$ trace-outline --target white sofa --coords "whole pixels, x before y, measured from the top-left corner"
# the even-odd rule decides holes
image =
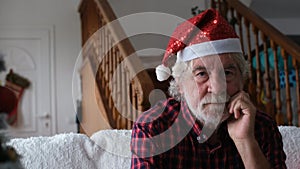
[[[14,147],[18,153],[22,156],[21,162],[25,169],[47,169],[51,168],[60,169],[130,169],[130,142],[131,130],[103,130],[96,133],[89,138],[86,135],[73,133],[61,134],[49,137],[35,137],[24,139],[12,139],[8,144]],[[300,128],[294,127],[282,127],[278,127],[283,137],[284,149],[287,155],[287,159],[286,163],[289,169],[296,169],[300,168]]]

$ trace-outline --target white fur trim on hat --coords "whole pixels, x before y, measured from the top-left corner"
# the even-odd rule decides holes
[[[205,56],[218,54],[227,53],[242,53],[241,45],[240,44],[240,40],[237,38],[227,38],[229,39],[224,39],[211,41],[195,44],[188,46],[178,53],[178,54],[182,61],[186,61],[193,60],[193,59]]]
[[[158,80],[160,81],[164,81],[168,79],[170,77],[171,73],[170,69],[162,64],[162,65],[157,66],[156,69],[156,75]]]

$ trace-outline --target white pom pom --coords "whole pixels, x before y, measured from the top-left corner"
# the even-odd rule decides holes
[[[163,65],[160,65],[156,67],[156,75],[158,80],[161,81],[167,80],[170,76],[171,74],[171,72],[169,68]]]

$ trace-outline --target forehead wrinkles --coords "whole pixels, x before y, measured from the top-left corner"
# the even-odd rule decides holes
[[[191,65],[193,71],[200,69],[212,70],[216,69],[214,70],[223,70],[223,65],[219,56],[217,55],[213,55],[215,56],[207,56],[199,58],[192,60]]]

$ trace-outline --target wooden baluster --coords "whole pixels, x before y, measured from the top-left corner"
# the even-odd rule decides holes
[[[134,89],[134,85],[132,84],[132,80],[131,82],[128,86],[128,99],[129,105],[127,107],[126,118],[126,128],[129,129],[130,129],[132,124],[131,123],[132,115],[134,107],[133,96],[133,92],[132,92]]]
[[[221,15],[227,20],[227,13],[228,11],[226,3],[224,0],[218,0],[218,10],[219,10]]]
[[[119,127],[120,119],[120,114],[123,110],[122,109],[123,106],[122,105],[123,102],[122,97],[123,92],[122,94],[122,87],[123,89],[122,82],[123,84],[122,79],[123,81],[122,76],[122,70],[124,69],[122,63],[121,65],[122,61],[122,57],[119,50],[117,51],[118,55],[117,53],[118,58],[117,56],[118,64],[118,73],[117,84],[118,98],[117,96],[118,102],[117,100],[118,113],[116,115],[116,124],[117,122]]]
[[[249,21],[245,19],[245,21],[244,23],[246,28],[247,44],[247,49],[248,57],[247,59],[249,64],[250,64],[249,68],[249,72],[248,77],[249,77],[248,81],[249,79],[248,88],[248,92],[250,95],[252,101],[256,103],[256,91],[255,86],[253,80],[254,79],[253,74],[253,68],[251,48],[251,42],[250,29],[250,25]]]
[[[106,46],[105,41],[105,28],[102,28],[101,35],[101,43],[103,48],[101,56],[101,62],[99,66],[100,66],[101,74],[101,78],[100,76],[101,82],[101,89],[102,87],[104,92],[105,81],[104,79],[105,67],[105,58],[106,60],[105,55]],[[103,93],[104,95],[106,94],[104,93]]]
[[[106,63],[105,58],[106,60],[105,55],[106,46],[105,41],[105,29],[103,29],[101,37],[102,38],[101,42],[102,41],[103,50],[102,54],[101,58],[102,56],[101,62],[101,66],[100,64],[101,71],[102,73],[100,79],[101,77],[101,82],[102,82],[101,86],[103,89],[104,94],[103,92],[104,96],[105,94],[104,90],[105,92],[104,86],[105,88],[105,78],[104,80],[105,72],[105,61]]]
[[[300,126],[300,84],[299,73],[300,75],[299,68],[300,70],[299,63],[296,59],[293,59],[293,66],[295,70],[296,80],[296,89],[297,105],[297,110],[294,111],[297,111],[298,119],[298,125],[296,126]]]
[[[117,83],[118,73],[116,69],[117,69],[117,54],[116,50],[117,50],[114,46],[113,49],[113,55],[112,60],[113,64],[114,74],[112,82],[112,89],[113,91],[112,95],[114,98],[114,106],[112,111],[112,115],[113,119],[116,119],[117,110],[116,106],[118,105],[118,92]]]
[[[129,98],[129,93],[128,89],[130,84],[129,85],[128,80],[126,80],[126,85],[128,86],[123,86],[123,88],[126,88],[126,92],[125,90],[126,93],[124,98],[126,99],[125,101],[124,110],[121,115],[121,128],[126,128],[127,126],[127,120],[128,108],[130,105],[128,100]],[[126,79],[128,79],[128,75],[127,73],[129,72],[126,72]]]
[[[100,91],[104,91],[102,83],[103,84],[104,83],[103,80],[103,70],[101,69],[103,64],[103,63],[102,61],[99,65],[97,75],[96,74],[97,80],[96,78],[98,85],[98,87]]]
[[[130,100],[130,85],[129,76],[130,78],[129,72],[127,66],[127,64],[125,64],[125,68],[126,80],[125,86],[122,87],[125,88],[126,88],[125,97],[124,96],[125,100],[124,111],[122,113],[122,128],[126,128],[127,126],[127,116],[129,112],[128,112],[130,108],[131,105]]]
[[[95,36],[93,36],[89,38],[88,45],[88,50],[87,50],[91,64],[91,66],[93,70],[94,72],[96,68],[95,67],[96,63],[95,60],[96,56],[95,51],[96,47],[95,42]]]
[[[117,53],[118,55],[117,50],[119,50],[115,47],[113,47],[112,50],[112,59],[113,65],[114,75],[112,79],[112,90],[113,92],[114,104],[112,112],[112,116],[115,122],[116,118],[117,112],[118,100],[117,101],[118,97],[118,92],[117,85],[118,81],[117,80],[118,76],[117,67],[118,63],[117,62]]]
[[[260,109],[264,110],[264,107],[261,101],[262,88],[261,79],[260,64],[259,47],[259,41],[258,34],[259,34],[257,29],[256,27],[252,25],[253,30],[255,38],[255,45],[256,61],[256,85],[257,83],[256,90],[257,95],[256,101],[257,99],[257,105]]]
[[[89,56],[93,56],[93,59],[90,60],[91,66],[92,64],[92,70],[94,74],[95,72],[95,76],[94,76],[97,83],[98,90],[101,90],[101,81],[102,73],[103,73],[100,68],[99,65],[101,65],[101,61],[99,59],[101,55],[101,47],[100,49],[101,43],[101,39],[100,32],[95,32],[93,36],[93,37],[95,40],[96,44],[95,49],[95,53],[92,55]]]
[[[288,58],[287,54],[284,49],[281,48],[281,54],[283,58],[284,62],[285,81],[286,97],[286,105],[288,125],[292,125],[292,119],[293,119],[292,115],[291,102],[290,90],[289,81],[289,77],[288,62]]]
[[[217,9],[216,8],[216,4],[215,0],[211,0],[210,3],[211,8]]]
[[[132,104],[130,98],[131,94],[130,89],[131,84],[130,82],[130,78],[131,76],[129,71],[127,67],[126,68],[126,87],[125,85],[126,89],[126,110],[123,115],[123,120],[122,125],[123,123],[123,128],[126,128],[128,126],[128,122],[127,117],[128,119],[130,112],[131,114],[131,108]]]
[[[133,105],[132,99],[133,101],[132,91],[134,88],[133,79],[129,79],[133,76],[129,73],[133,73],[131,72],[127,72],[128,74],[128,78],[127,95],[127,110],[124,115],[125,119],[125,128],[130,128],[131,124],[130,122],[132,118],[132,114],[134,103]]]
[[[113,117],[112,115],[113,115],[114,103],[113,98],[114,100],[113,95],[114,94],[113,87],[113,78],[112,80],[113,74],[113,47],[112,49],[113,44],[111,36],[109,36],[108,38],[108,42],[109,46],[108,44],[109,49],[107,50],[109,50],[107,55],[108,57],[108,81],[107,86],[109,90],[109,94],[108,101],[109,110],[110,111],[106,112],[111,114],[110,116]]]
[[[107,100],[108,101],[110,96],[109,87],[109,76],[108,78],[109,74],[109,30],[106,29],[105,38],[105,60],[104,64],[105,68],[104,70],[105,74],[104,73],[105,83],[105,97]]]
[[[119,51],[118,56],[118,77],[117,81],[118,99],[117,105],[118,109],[118,113],[116,115],[116,128],[119,128],[120,124],[120,115],[123,110],[122,107],[123,109],[122,102],[123,102],[122,98],[123,92],[122,94],[123,86],[122,88],[123,83],[122,72],[123,68],[122,59],[121,53]]]
[[[121,116],[119,120],[120,126],[118,127],[121,127],[123,122],[122,115],[123,115],[126,110],[127,112],[127,99],[128,95],[127,88],[127,72],[126,68],[124,64],[124,62],[122,62],[122,71],[121,69],[122,73],[121,75],[122,81],[121,80],[122,84],[120,87],[121,87],[122,109],[122,111],[120,111],[120,116]]]
[[[134,82],[132,82],[133,84],[131,91],[132,95],[132,106],[133,104],[132,116],[131,121],[132,119],[131,124],[131,128],[133,123],[134,122],[135,122],[137,118],[138,114],[137,115],[138,111],[138,103],[137,96],[137,92],[135,91],[133,85],[134,87]]]
[[[232,19],[236,18],[235,17],[234,13],[234,9],[232,8],[230,8],[231,18]],[[232,26],[235,31],[236,31],[235,28],[235,24],[232,25]]]
[[[263,42],[264,52],[265,71],[264,78],[264,84],[265,92],[266,104],[265,102],[266,112],[274,119],[275,119],[274,112],[273,104],[272,100],[272,96],[271,92],[270,83],[269,59],[268,52],[267,38],[262,32],[261,34],[261,38]]]
[[[140,100],[139,102],[139,99],[141,96],[140,97],[141,93],[136,93],[137,103],[137,108],[138,106],[137,111],[138,109],[137,114],[137,118],[144,110],[145,112],[145,108],[146,108]],[[149,97],[148,95],[147,97]]]
[[[114,99],[116,99],[115,94],[116,90],[115,89],[115,84],[114,84],[115,82],[113,78],[114,78],[115,72],[115,53],[114,51],[115,49],[113,45],[114,43],[114,41],[112,37],[110,37],[110,78],[109,76],[110,82],[111,98],[112,109],[111,112],[113,114],[115,106]]]
[[[135,80],[131,79],[128,79],[128,95],[127,93],[128,99],[128,103],[126,115],[126,129],[131,128],[131,124],[132,114],[134,108],[133,97],[132,92],[133,94],[133,90],[135,90],[135,87],[133,81]],[[127,77],[132,77],[132,75],[131,74]],[[128,72],[128,73],[132,73],[133,72]]]
[[[93,48],[92,46],[93,50],[93,63],[97,64],[98,62],[98,50],[99,52],[98,48],[98,44],[97,41],[98,43],[97,33],[94,33],[92,37],[91,38],[93,39],[92,44]]]
[[[101,45],[100,34],[99,32],[95,32],[93,36],[94,36],[95,40],[95,54],[94,61],[96,65],[95,64],[96,70],[98,70],[99,64],[99,59],[101,48],[100,49]]]
[[[237,17],[238,21],[236,22],[238,22],[239,32],[239,36],[240,40],[243,53],[244,53],[245,49],[244,51],[244,44],[243,35],[242,16],[238,13],[237,12]]]
[[[97,12],[98,17],[97,21],[98,19],[97,25],[98,23],[98,30],[102,27],[103,27],[105,22],[103,20],[103,14],[102,16],[101,12],[97,11],[99,12]],[[98,8],[96,9],[98,10]]]
[[[217,7],[220,12],[221,10],[221,0],[217,0]]]
[[[97,30],[93,35],[95,38],[96,45],[95,48],[96,55],[95,56],[95,60],[97,64],[98,65],[99,65],[99,60],[98,60],[99,58],[101,47],[100,49],[101,45],[100,33],[99,29],[100,29],[102,25],[102,21],[99,15],[97,15],[97,25],[98,29]],[[97,69],[98,69],[98,67],[97,65]]]
[[[82,39],[81,46],[84,46],[88,38],[87,39],[88,35],[87,33],[88,33],[87,29],[86,18],[87,18],[85,14],[81,13],[80,15],[81,19],[81,28],[82,32],[81,39]],[[84,60],[86,56],[84,54],[83,56],[83,60]]]
[[[96,64],[95,68],[96,66],[95,70],[99,70],[99,66],[101,61],[102,52],[101,54],[102,51],[101,46],[102,48],[101,44],[102,46],[101,41],[100,33],[99,31],[95,34],[93,35],[96,36],[96,53],[95,60]]]
[[[108,31],[107,40],[107,54],[106,52],[107,60],[107,69],[106,67],[107,71],[107,87],[109,90],[110,93],[111,91],[111,89],[109,85],[111,85],[108,83],[110,83],[112,75],[112,71],[111,62],[112,64],[111,57],[111,46],[112,48],[111,41],[111,36],[109,32]]]
[[[98,31],[99,45],[99,49],[98,62],[98,66],[99,68],[102,60],[103,60],[104,54],[103,55],[104,50],[104,46],[103,41],[104,43],[103,39],[104,35],[103,37],[103,28],[100,28],[100,31]],[[101,21],[101,27],[104,23],[103,18]],[[97,68],[98,70],[100,69],[98,68]]]
[[[111,49],[110,49],[112,45],[111,46],[110,31],[107,29],[105,29],[104,42],[105,40],[104,52],[103,54],[105,58],[104,62],[104,76],[103,76],[105,83],[105,87],[104,85],[105,91],[105,101],[104,101],[107,107],[107,108],[106,112],[108,117],[112,119],[113,122],[114,120],[114,118],[112,113],[114,108],[112,97],[112,92],[110,84],[112,79],[111,78],[111,72],[109,71],[111,68],[110,63],[111,65]],[[113,123],[115,123],[114,121]]]
[[[270,43],[273,50],[274,60],[274,65],[275,83],[276,101],[276,110],[275,117],[277,124],[278,125],[282,125],[284,124],[284,120],[282,110],[281,111],[282,107],[280,89],[279,71],[278,66],[279,65],[278,60],[278,54],[277,56],[278,46],[274,43],[275,42],[271,40]]]

